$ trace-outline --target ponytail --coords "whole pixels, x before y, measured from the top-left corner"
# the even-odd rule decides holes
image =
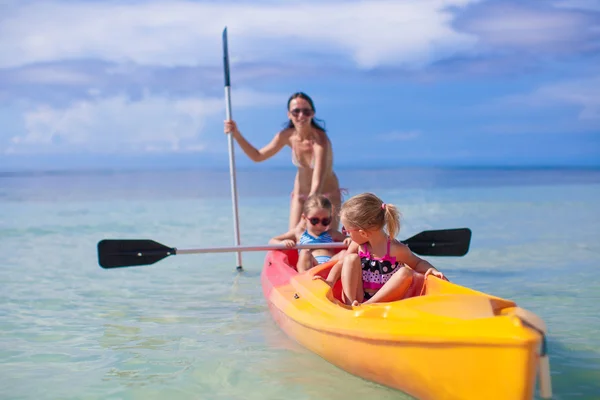
[[[391,238],[395,238],[399,232],[400,228],[400,213],[397,208],[397,207],[392,204],[386,203],[382,203],[382,207],[384,212],[384,221],[387,233]]]

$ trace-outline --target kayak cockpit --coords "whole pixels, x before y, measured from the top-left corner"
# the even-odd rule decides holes
[[[412,297],[402,300],[386,303],[380,303],[367,306],[354,310],[356,316],[384,318],[393,318],[395,314],[400,312],[405,318],[408,309],[415,317],[419,314],[429,314],[444,319],[468,320],[473,319],[488,318],[503,315],[503,310],[517,306],[514,302],[486,294],[433,277],[429,277]],[[333,303],[341,307],[352,310],[353,308],[343,303],[342,296],[342,285],[339,279],[326,297]],[[325,279],[336,262],[330,262],[319,265],[308,271],[307,275],[314,276],[318,275]],[[285,254],[287,266],[291,275],[298,275],[295,268],[299,253],[295,250],[285,250]]]

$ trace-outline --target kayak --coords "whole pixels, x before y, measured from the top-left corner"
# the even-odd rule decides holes
[[[298,273],[295,269],[298,255],[296,250],[276,250],[267,252],[261,276],[263,292],[273,318],[281,329],[291,338],[329,362],[354,375],[401,391],[418,399],[427,400],[481,399],[492,400],[530,400],[534,395],[538,363],[545,346],[544,333],[527,321],[516,311],[521,310],[514,302],[470,289],[432,276],[426,278],[420,291],[413,297],[389,303],[365,304],[353,307],[341,302],[341,284],[339,280],[332,288],[322,280],[314,279],[317,274],[325,278],[334,263],[322,264],[304,273]]]

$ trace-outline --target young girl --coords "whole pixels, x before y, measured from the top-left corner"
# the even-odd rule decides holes
[[[273,238],[269,242],[269,244],[284,244],[289,248],[293,247],[297,244],[316,244],[338,242],[344,242],[347,246],[351,240],[337,230],[329,229],[332,219],[332,203],[328,198],[322,195],[310,195],[305,202],[301,217],[301,221],[296,228]],[[299,257],[297,265],[298,272],[304,272],[317,265],[331,260],[334,255],[334,249],[302,249],[299,253]]]
[[[394,205],[385,203],[375,195],[370,193],[364,193],[350,198],[341,208],[340,218],[345,229],[350,235],[352,242],[343,259],[341,273],[344,301],[348,304],[357,305],[361,303],[389,302],[409,297],[416,285],[422,285],[424,277],[430,274],[443,279],[444,275],[428,262],[418,257],[405,245],[395,239],[400,227],[400,214]],[[331,271],[330,276],[339,275],[339,271]],[[328,283],[332,283],[328,277]]]

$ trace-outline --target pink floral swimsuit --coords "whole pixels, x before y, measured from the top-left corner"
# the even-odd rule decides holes
[[[359,249],[358,255],[361,259],[363,283],[363,289],[368,290],[379,290],[390,278],[394,274],[404,265],[397,262],[395,257],[390,256],[390,240],[388,237],[387,246],[387,251],[384,257],[378,258],[373,258],[365,244],[364,247],[364,251]],[[364,295],[368,295],[366,291]]]

